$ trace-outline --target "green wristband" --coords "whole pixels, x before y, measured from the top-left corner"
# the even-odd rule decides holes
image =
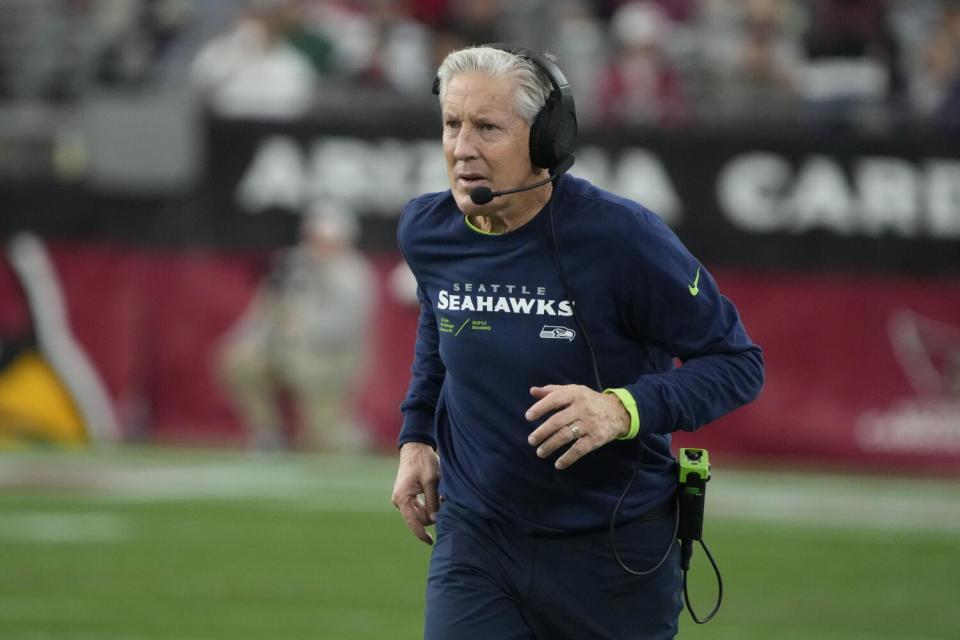
[[[640,428],[640,421],[636,402],[632,395],[624,388],[613,388],[604,390],[604,394],[612,394],[616,396],[627,411],[630,416],[630,429],[626,434],[617,438],[619,440],[629,440],[634,438],[638,435]]]

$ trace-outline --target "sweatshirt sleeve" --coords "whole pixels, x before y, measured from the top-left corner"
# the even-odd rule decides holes
[[[627,261],[622,271],[627,317],[636,332],[683,364],[668,372],[645,375],[625,387],[636,401],[641,433],[668,433],[678,430],[693,431],[756,398],[763,386],[764,368],[761,349],[750,339],[732,302],[721,294],[712,276],[687,250],[672,231],[652,214],[648,214],[639,233],[632,236],[639,241],[627,250]]]
[[[419,323],[415,345],[414,360],[411,368],[412,376],[406,397],[400,407],[403,417],[403,423],[398,440],[398,447],[408,442],[424,442],[436,448],[435,427],[434,417],[445,374],[445,368],[439,356],[439,339],[435,315],[432,304],[422,288],[418,287],[417,294],[420,304]]]

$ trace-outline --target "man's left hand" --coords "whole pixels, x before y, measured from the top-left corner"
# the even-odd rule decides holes
[[[570,448],[554,462],[557,469],[565,469],[588,453],[628,433],[630,425],[630,414],[614,394],[604,394],[582,385],[547,385],[542,387],[532,387],[529,393],[539,400],[529,408],[525,414],[526,420],[533,421],[552,412],[552,416],[530,434],[528,441],[536,450],[537,456],[544,459],[560,448],[572,442]]]

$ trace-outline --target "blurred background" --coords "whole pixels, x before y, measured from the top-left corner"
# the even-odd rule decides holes
[[[508,40],[552,52],[574,88],[581,130],[574,173],[656,210],[715,276],[765,353],[768,379],[761,399],[696,434],[679,434],[676,445],[708,447],[715,462],[714,549],[734,582],[723,614],[707,628],[713,638],[955,638],[960,631],[938,611],[959,598],[960,466],[960,2],[953,0],[0,0],[0,563],[0,636],[15,638],[417,638],[427,551],[407,533],[388,501],[417,317],[414,284],[395,246],[396,222],[404,202],[421,193],[447,188],[432,77],[447,51],[474,43]],[[708,604],[714,589],[706,564],[696,575]],[[681,637],[708,637],[686,623]]]

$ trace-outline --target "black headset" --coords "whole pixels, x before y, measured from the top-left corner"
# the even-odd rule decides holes
[[[491,43],[480,46],[501,50],[527,59],[543,72],[549,80],[553,88],[544,105],[536,116],[531,126],[529,147],[531,160],[535,166],[547,169],[553,174],[558,167],[572,156],[578,130],[575,103],[569,83],[557,65],[544,54],[524,47],[506,43]],[[433,82],[433,94],[439,95],[439,76]],[[565,171],[570,166],[567,165],[557,173]]]

